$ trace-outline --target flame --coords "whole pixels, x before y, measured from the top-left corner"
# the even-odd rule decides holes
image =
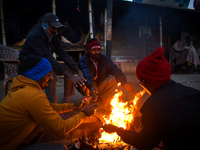
[[[105,124],[112,124],[116,126],[121,127],[125,129],[130,129],[130,126],[134,119],[136,110],[137,108],[136,104],[140,97],[142,97],[145,92],[144,90],[136,94],[133,100],[126,102],[122,102],[124,101],[120,100],[120,96],[123,94],[121,90],[116,89],[116,92],[112,99],[110,103],[111,105],[111,109],[112,109],[111,113],[108,117],[104,116],[103,117],[105,121]],[[99,143],[116,143],[121,142],[120,136],[118,136],[116,132],[114,133],[110,133],[110,134],[104,131],[101,134],[101,138],[99,139]],[[119,82],[118,86],[122,85]]]

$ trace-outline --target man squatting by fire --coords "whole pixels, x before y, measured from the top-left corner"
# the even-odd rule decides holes
[[[31,55],[26,57],[20,62],[19,69],[19,73],[18,77],[14,79],[11,85],[8,93],[4,99],[0,103],[0,149],[3,150],[20,149],[26,147],[26,149],[46,149],[50,150],[57,149],[67,149],[64,144],[58,143],[34,144],[38,143],[37,138],[40,139],[40,134],[45,131],[50,132],[59,136],[63,136],[74,129],[81,124],[86,116],[91,116],[94,112],[94,110],[98,107],[96,103],[81,109],[79,113],[70,118],[66,119],[62,119],[60,114],[68,111],[72,111],[75,107],[79,107],[83,104],[81,99],[76,102],[78,103],[68,103],[60,104],[50,103],[46,95],[42,90],[48,87],[50,82],[53,78],[52,73],[52,68],[50,62],[45,58]]]
[[[83,95],[91,95],[93,100],[97,100],[97,102],[102,104],[102,109],[100,104],[100,110],[104,109],[108,109],[111,100],[113,95],[114,95],[114,91],[117,86],[118,83],[121,82],[121,84],[131,95],[135,95],[135,91],[131,84],[128,84],[127,81],[126,77],[122,71],[110,58],[103,54],[101,54],[101,47],[100,43],[97,39],[93,38],[87,41],[87,48],[86,46],[87,53],[80,58],[78,62],[79,68],[82,70],[84,78],[87,80],[84,85],[77,88],[79,92]],[[108,107],[105,106],[108,104]]]
[[[136,75],[142,86],[150,95],[150,96],[143,105],[140,111],[142,115],[141,122],[141,130],[138,132],[127,130],[122,129],[110,124],[106,125],[103,127],[105,131],[110,133],[115,131],[120,136],[123,141],[134,146],[138,150],[149,150],[159,145],[159,143],[163,143],[166,148],[172,150],[186,150],[197,149],[199,146],[200,136],[200,91],[190,87],[185,86],[170,79],[171,75],[171,70],[170,66],[168,62],[164,56],[164,50],[162,47],[158,47],[153,53],[142,60],[137,66],[136,71]]]

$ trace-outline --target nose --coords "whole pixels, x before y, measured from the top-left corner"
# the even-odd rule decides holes
[[[97,49],[95,52],[95,54],[98,54],[102,51],[98,49]]]

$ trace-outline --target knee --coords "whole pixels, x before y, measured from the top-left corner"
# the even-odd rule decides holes
[[[113,76],[109,76],[108,79],[108,83],[113,85],[117,85],[118,84],[115,77]]]

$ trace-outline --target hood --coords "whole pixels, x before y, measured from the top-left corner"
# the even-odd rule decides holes
[[[42,91],[41,87],[40,86],[37,82],[33,80],[28,78],[21,75],[17,76],[19,77],[14,78],[14,80],[12,82],[10,86],[10,89],[12,92],[17,91],[17,90],[26,86],[30,86],[38,88]]]

